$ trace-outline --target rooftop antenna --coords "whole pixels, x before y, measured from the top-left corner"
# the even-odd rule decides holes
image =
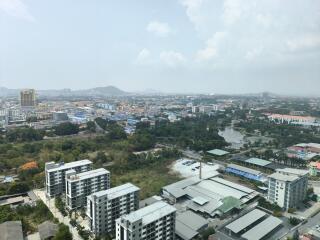
[[[200,163],[199,174],[199,178],[202,179],[202,158],[200,158]]]

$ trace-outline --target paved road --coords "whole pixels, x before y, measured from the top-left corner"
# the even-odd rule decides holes
[[[55,217],[59,220],[60,223],[63,223],[69,227],[71,234],[72,232],[73,238],[75,240],[83,240],[83,239],[78,233],[76,229],[72,226],[69,224],[70,219],[67,215],[65,218],[55,206],[53,197],[52,199],[47,199],[47,198],[44,191],[42,190],[34,190],[34,192],[47,206],[54,216]]]

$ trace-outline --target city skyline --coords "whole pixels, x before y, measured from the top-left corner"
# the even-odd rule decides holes
[[[149,1],[115,1],[111,2],[99,1],[90,2],[81,0],[75,4],[71,1],[0,0],[0,86],[11,88],[60,89],[66,88],[77,89],[85,89],[112,85],[129,92],[135,92],[151,89],[167,93],[202,93],[235,94],[255,93],[267,91],[281,94],[296,95],[319,95],[318,90],[320,86],[319,75],[320,25],[319,2],[314,0],[274,1],[250,1],[245,5],[236,0],[214,1],[201,0]]]

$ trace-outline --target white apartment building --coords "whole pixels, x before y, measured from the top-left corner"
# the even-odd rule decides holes
[[[164,202],[160,201],[121,217],[116,221],[116,240],[171,240],[175,239],[175,227],[176,209],[172,206]]]
[[[89,227],[92,233],[96,236],[102,236],[111,233],[115,233],[116,225],[116,220],[122,216],[131,213],[139,208],[139,195],[140,189],[131,183],[128,183],[123,185],[112,188],[92,194],[87,197],[87,215],[89,219]]]
[[[283,169],[277,169],[276,172],[268,176],[269,181],[268,186],[268,200],[278,205],[284,209],[294,208],[307,197],[308,180],[307,176],[309,171],[305,170],[294,169],[288,168]]]
[[[79,160],[81,161],[76,161],[68,163],[63,163],[47,162],[45,165],[46,190],[46,192],[47,196],[52,197],[65,193],[65,173],[70,170],[74,170],[78,173],[88,171],[92,169],[92,162],[89,160]]]
[[[66,172],[66,205],[70,210],[81,207],[86,206],[86,197],[93,193],[100,191],[105,190],[110,188],[110,172],[103,168],[93,170],[85,172],[78,173],[74,170],[70,170]]]

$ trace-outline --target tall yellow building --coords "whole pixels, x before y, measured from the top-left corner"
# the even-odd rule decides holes
[[[20,97],[21,107],[32,107],[36,106],[36,94],[34,89],[25,89],[20,92]]]

